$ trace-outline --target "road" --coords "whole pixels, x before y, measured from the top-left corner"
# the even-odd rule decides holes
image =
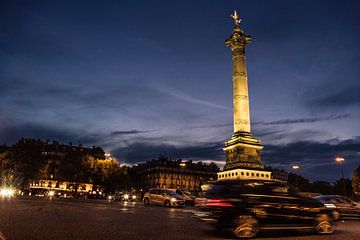
[[[141,239],[172,240],[203,239],[210,240],[233,239],[232,235],[227,232],[218,233],[209,226],[192,217],[193,212],[197,210],[193,207],[177,208],[167,208],[159,206],[145,206],[140,203],[108,202],[104,200],[88,200],[84,201],[72,200],[19,199],[0,200],[0,231],[6,236],[7,240],[34,239],[39,240],[52,239],[83,239],[87,240],[100,239]],[[360,236],[360,221],[351,220],[338,223],[336,232],[330,236],[321,236],[308,232],[276,232],[260,234],[257,239],[272,240],[279,239],[283,240],[292,239],[302,240],[311,239],[354,240]]]

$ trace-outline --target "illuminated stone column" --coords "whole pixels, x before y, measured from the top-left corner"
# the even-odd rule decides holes
[[[251,36],[246,34],[240,29],[239,25],[241,21],[238,16],[235,10],[232,16],[235,23],[235,27],[229,39],[224,42],[230,48],[232,52],[233,78],[233,102],[234,114],[233,116],[234,132],[231,138],[225,142],[224,150],[226,153],[226,163],[224,167],[224,171],[233,170],[245,169],[260,170],[264,168],[261,162],[261,152],[263,148],[261,144],[260,140],[254,138],[251,133],[250,120],[249,95],[248,90],[248,83],[246,67],[246,62],[245,47],[251,40]],[[259,173],[259,177],[264,176],[270,176],[268,173],[256,171],[258,172],[253,172],[247,177],[251,177],[254,173],[256,178]],[[229,177],[225,171],[224,175]]]
[[[248,90],[248,83],[246,69],[246,64],[245,47],[251,40],[251,36],[244,34],[242,30],[237,26],[234,30],[231,36],[225,43],[232,51],[233,77],[233,106],[234,110],[233,119],[234,129],[234,133],[240,132],[251,133],[250,120],[249,97]]]

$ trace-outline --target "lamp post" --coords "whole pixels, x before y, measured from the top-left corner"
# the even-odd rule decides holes
[[[105,160],[112,160],[111,155],[110,153],[105,153],[104,156],[105,156]]]
[[[298,165],[294,165],[293,164],[292,169],[296,171],[300,169],[300,166]]]
[[[340,166],[341,175],[341,179],[343,183],[343,192],[345,196],[347,195],[346,192],[345,180],[344,177],[342,164],[344,163],[345,159],[345,158],[338,156],[335,159],[336,163]]]
[[[299,186],[300,185],[298,181],[298,176],[299,175],[295,174],[295,178],[294,181],[295,179],[294,183],[298,190],[300,189]],[[292,168],[294,171],[294,172],[298,172],[300,170],[300,166],[298,165],[293,165]]]

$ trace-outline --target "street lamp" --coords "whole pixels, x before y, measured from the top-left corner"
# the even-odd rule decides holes
[[[299,170],[300,168],[300,166],[298,165],[293,165],[292,168],[294,170]]]
[[[111,155],[110,153],[105,153],[104,156],[105,156],[105,160],[112,160]]]
[[[300,186],[298,177],[295,173],[294,177],[295,177],[294,181],[295,179],[294,183],[295,187],[298,187],[296,188],[300,189],[299,186],[299,184]],[[292,168],[294,171],[294,172],[298,172],[300,170],[300,166],[298,165],[293,165]]]
[[[346,197],[346,190],[345,181],[344,177],[342,164],[344,163],[345,159],[345,158],[338,156],[335,159],[336,163],[340,166],[341,176],[343,184],[343,192]]]

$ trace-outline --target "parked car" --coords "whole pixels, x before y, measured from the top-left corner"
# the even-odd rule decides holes
[[[169,189],[175,192],[177,194],[184,198],[185,202],[185,205],[194,205],[195,201],[195,196],[193,195],[188,191],[183,190],[179,189]]]
[[[202,201],[198,202],[201,211],[196,215],[202,220],[212,224],[218,229],[230,228],[235,236],[240,238],[249,237],[255,237],[259,231],[266,230],[295,229],[311,229],[320,234],[331,234],[334,230],[334,226],[330,211],[319,201],[297,195],[289,190],[288,186],[279,181],[271,180],[225,180],[211,183]]]
[[[185,202],[184,198],[177,194],[173,191],[168,189],[163,189],[153,188],[155,189],[150,189],[148,193],[147,191],[144,195],[143,201],[145,205],[153,204],[157,204],[167,206],[165,207],[178,206],[184,206]]]
[[[360,218],[360,204],[346,197],[337,195],[320,195],[313,198],[322,202],[326,206],[330,209],[332,209],[332,213],[335,220],[337,220],[343,218]]]

